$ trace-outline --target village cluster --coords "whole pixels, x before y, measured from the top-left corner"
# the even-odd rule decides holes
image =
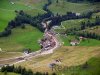
[[[53,36],[49,35],[50,33],[51,32],[47,32],[44,34],[44,38],[39,41],[39,42],[41,46],[42,52],[44,50],[48,50],[52,48],[56,45],[56,41],[55,43]],[[49,33],[49,34],[48,35],[48,33]]]

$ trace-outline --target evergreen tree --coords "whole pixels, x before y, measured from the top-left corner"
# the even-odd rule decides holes
[[[57,5],[59,2],[59,0],[56,0]]]
[[[4,71],[4,75],[7,75],[7,71]]]
[[[56,73],[52,73],[52,75],[58,75]]]

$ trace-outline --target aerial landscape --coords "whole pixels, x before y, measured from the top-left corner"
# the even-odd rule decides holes
[[[0,75],[100,75],[100,0],[0,0]]]

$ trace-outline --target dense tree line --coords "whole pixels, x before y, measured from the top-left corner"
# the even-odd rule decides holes
[[[100,18],[98,17],[96,17],[95,22],[90,22],[89,20],[86,22],[82,22],[81,25],[81,30],[83,30],[89,27],[90,28],[96,26],[100,26]]]
[[[44,31],[45,30],[42,25],[41,23],[42,21],[46,21],[51,20],[52,21],[49,26],[49,28],[50,28],[55,25],[60,25],[61,22],[64,21],[72,19],[88,18],[90,18],[92,13],[90,12],[89,12],[86,14],[77,16],[76,13],[69,12],[68,11],[66,15],[61,15],[57,14],[55,17],[53,13],[49,12],[46,13],[41,15],[39,13],[38,15],[33,17],[25,13],[23,12],[25,11],[20,10],[22,11],[16,11],[17,15],[14,20],[11,20],[8,24],[8,26],[4,29],[6,30],[0,33],[0,37],[4,37],[10,35],[11,33],[11,29],[15,28],[19,26],[22,26],[20,27],[25,28],[24,24],[29,24],[33,26],[38,28],[40,31]]]
[[[48,3],[43,6],[43,10],[47,12],[48,13],[53,14],[48,8],[48,6],[52,4],[52,1],[50,0],[48,0]]]
[[[81,31],[75,31],[75,28],[71,29],[70,29],[65,32],[69,35],[72,35],[83,36],[83,37],[95,39],[100,40],[100,35],[97,34],[93,32]]]
[[[0,33],[0,37],[3,37],[8,36],[12,33],[11,32],[12,29],[17,27],[20,26],[24,29],[25,27],[24,23],[25,24],[29,24],[33,26],[38,28],[39,30],[43,32],[45,30],[42,25],[41,22],[44,21],[44,22],[50,20],[51,20],[51,22],[48,28],[50,28],[48,29],[52,28],[52,26],[56,25],[60,25],[62,21],[64,21],[74,19],[89,18],[91,18],[91,16],[94,12],[98,12],[100,11],[95,11],[91,12],[91,11],[84,14],[78,15],[75,14],[77,13],[69,12],[68,12],[64,15],[60,15],[57,13],[54,17],[54,15],[48,8],[48,6],[53,2],[50,0],[48,0],[48,3],[43,6],[43,10],[44,10],[48,13],[41,14],[43,15],[38,14],[37,16],[31,16],[25,13],[24,12],[23,10],[19,11],[14,11],[18,14],[17,15],[14,20],[11,20],[8,24],[8,25],[3,32]]]
[[[68,20],[77,19],[87,18],[91,18],[91,15],[94,13],[90,11],[91,12],[84,13],[86,14],[76,15],[76,13],[70,12],[68,12],[64,15],[59,15],[58,12],[55,16],[53,15],[47,19],[45,20],[51,20],[52,21],[49,26],[49,28],[52,28],[52,26],[59,25],[61,25],[61,22],[64,21]]]
[[[74,28],[66,29],[70,32],[71,31],[76,31],[83,30],[87,28],[90,28],[96,26],[100,26],[100,17],[98,16],[97,15],[94,22],[92,22],[89,20],[85,22],[86,21],[83,21],[79,24],[81,25]]]
[[[42,15],[38,14],[38,15],[33,17],[25,13],[23,13],[25,12],[21,10],[21,11],[18,12],[17,10],[17,15],[14,20],[11,20],[8,24],[8,25],[3,32],[0,32],[0,37],[5,37],[11,34],[11,31],[12,29],[17,27],[20,26],[23,28],[25,28],[24,24],[29,24],[33,26],[38,28],[40,31],[44,31],[43,26],[41,24],[42,20],[51,16],[51,14],[50,13],[46,13]]]
[[[95,33],[88,32],[86,31],[82,31],[84,32],[79,32],[75,33],[76,35],[81,36],[88,38],[92,38],[95,39],[100,40],[100,35],[98,35]]]
[[[100,26],[100,17],[97,16],[94,22],[90,22],[90,20],[89,20],[86,22],[81,22],[80,27],[76,27],[68,29],[66,31],[67,34],[72,34],[80,36],[84,36],[84,37],[96,39],[100,40],[100,35],[93,33],[88,32],[83,29],[90,28],[96,26]],[[81,30],[84,30],[82,33]]]
[[[0,37],[6,36],[4,37],[6,37],[10,35],[11,33],[11,29],[6,29],[2,32],[0,32]]]
[[[23,10],[19,11],[16,10],[15,13],[16,11],[17,15],[14,20],[11,20],[8,24],[8,25],[3,32],[0,32],[0,37],[5,37],[10,35],[11,33],[11,31],[12,29],[17,27],[20,26],[23,28],[25,28],[25,25],[23,24],[29,24],[33,26],[38,28],[40,31],[44,31],[44,29],[42,25],[41,26],[41,22],[45,19],[49,17],[51,17],[51,15],[53,15],[51,11],[48,10],[48,6],[51,4],[51,0],[48,0],[48,3],[43,6],[43,10],[44,10],[48,13],[41,14],[43,15],[37,14],[39,15],[35,16],[34,17],[29,15],[25,13],[24,12]]]
[[[1,72],[7,72],[5,73],[10,72],[12,72],[17,73],[23,75],[48,75],[50,74],[47,72],[43,73],[39,72],[32,73],[34,72],[31,70],[27,70],[24,68],[20,66],[19,67],[15,67],[14,65],[11,66],[4,66],[1,68]],[[49,75],[56,75],[56,73],[52,73],[52,74]]]

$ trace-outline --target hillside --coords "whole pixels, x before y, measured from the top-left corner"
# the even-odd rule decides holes
[[[29,69],[32,69],[33,71],[48,72],[46,71],[51,72],[53,72],[57,70],[52,71],[52,69],[48,66],[52,63],[56,61],[54,60],[58,60],[61,59],[61,63],[59,64],[58,62],[59,66],[65,67],[68,66],[68,67],[81,65],[90,59],[94,57],[98,57],[100,53],[100,47],[83,47],[77,46],[79,47],[72,47],[68,46],[66,47],[62,47],[59,49],[58,49],[52,54],[41,56],[35,57],[30,60],[24,62],[17,65],[17,66],[20,65]]]
[[[3,38],[0,37],[0,49],[1,47],[3,51],[23,51],[23,49],[30,48],[33,50],[31,51],[35,51],[41,48],[40,47],[38,44],[38,40],[42,37],[42,32],[39,32],[39,30],[35,28],[32,29],[32,27],[28,26],[27,25],[25,30],[24,30],[20,28],[21,27],[11,30],[13,31],[12,36]],[[1,15],[0,20],[0,32],[4,31],[10,21],[14,19],[17,15],[15,12],[15,10],[22,10],[26,13],[33,16],[38,15],[39,13],[41,14],[46,13],[44,12],[46,11],[42,10],[42,6],[47,2],[45,0],[45,2],[42,0],[43,1],[39,0],[35,1],[35,0],[26,1],[20,0],[16,1],[18,0],[12,0],[14,1],[10,0],[0,0],[0,3],[3,3],[1,4],[0,5],[0,17]],[[36,41],[30,42],[27,41],[31,41],[32,39]],[[23,37],[25,40],[22,41]],[[35,34],[36,40],[34,37]],[[29,42],[30,43],[32,44],[30,46]],[[29,35],[30,33],[30,36],[27,35]],[[31,35],[33,34],[34,34],[34,35]],[[5,46],[6,44],[6,48]],[[34,45],[34,49],[33,47]],[[27,4],[28,3],[30,4]]]
[[[0,75],[100,75],[100,32],[99,34],[100,28],[100,1],[98,0],[0,0]]]
[[[46,12],[44,11],[43,11],[41,7],[42,7],[45,2],[44,1],[40,2],[39,0],[39,4],[37,0],[37,3],[35,0],[34,0],[33,1],[33,2],[32,2],[29,1],[30,4],[28,6],[27,1],[22,2],[24,1],[22,0],[17,0],[19,1],[13,0],[14,1],[10,0],[0,0],[0,4],[1,2],[0,7],[0,17],[1,15],[0,20],[0,25],[1,23],[0,28],[0,32],[3,31],[6,26],[7,26],[8,22],[14,19],[16,15],[15,10],[23,10],[29,14],[33,15],[37,15],[38,13],[42,14]],[[35,4],[34,2],[34,1],[35,1]]]
[[[31,26],[28,25],[24,28],[26,29],[22,29],[21,27],[16,28],[11,31],[13,31],[12,35],[8,37],[4,37],[0,38],[0,47],[3,51],[7,51],[10,52],[8,51],[13,52],[11,51],[16,52],[20,52],[18,51],[23,52],[25,48],[26,49],[32,48],[31,49],[31,51],[35,51],[39,49],[40,49],[40,44],[39,46],[38,41],[41,37],[42,38],[43,33],[41,32],[37,29]]]
[[[58,3],[56,3],[56,0],[54,1],[53,2],[49,7],[49,8],[53,13],[58,14],[56,13],[61,14],[66,14],[66,12],[70,12],[71,10],[71,12],[80,13],[85,13],[89,11],[99,9],[100,8],[99,4],[100,6],[100,3],[94,3],[94,4],[86,2],[85,4],[85,2],[81,3],[74,3],[68,2],[64,0],[58,0]],[[59,12],[59,10],[60,10],[60,11]]]

